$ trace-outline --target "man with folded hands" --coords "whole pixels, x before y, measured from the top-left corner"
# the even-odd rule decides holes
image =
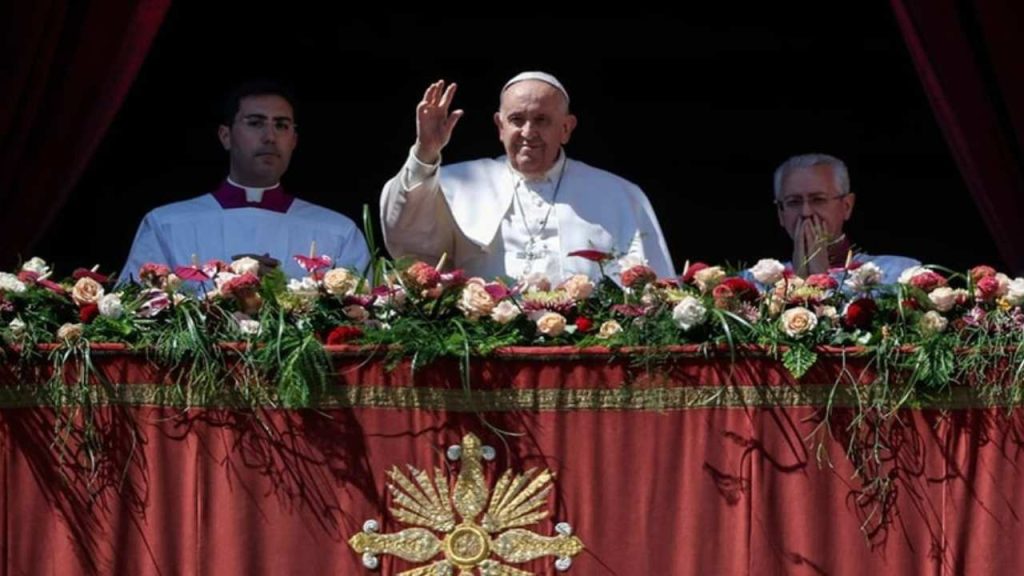
[[[777,168],[774,174],[774,196],[779,222],[793,241],[791,266],[798,276],[804,277],[843,267],[849,263],[872,263],[881,270],[883,284],[895,283],[904,269],[920,265],[919,261],[902,256],[884,255],[870,255],[855,249],[842,228],[853,212],[855,196],[851,191],[847,167],[840,159],[826,154],[804,154],[789,158]]]

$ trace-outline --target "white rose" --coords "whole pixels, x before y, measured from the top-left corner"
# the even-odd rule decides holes
[[[335,268],[330,270],[324,275],[323,282],[325,290],[332,295],[343,296],[353,294],[359,282],[359,278],[349,270],[344,268]]]
[[[561,286],[575,302],[589,298],[592,294],[595,286],[588,276],[581,274],[576,274],[567,279]]]
[[[565,331],[566,323],[565,317],[558,313],[549,311],[541,315],[536,321],[537,331],[544,335],[554,337],[558,336]]]
[[[772,285],[783,278],[785,268],[782,263],[774,259],[760,259],[750,270],[752,276],[759,282],[766,285]]]
[[[496,305],[492,310],[490,314],[491,318],[500,324],[507,324],[513,320],[521,314],[520,308],[513,302],[509,300],[503,300]]]
[[[997,273],[995,277],[998,283],[999,287],[996,294],[997,297],[1005,297],[1009,289],[1009,286],[1011,282],[1010,278],[1006,275],[1002,273]]]
[[[303,277],[302,279],[290,278],[286,287],[286,290],[291,293],[296,293],[302,295],[314,294],[317,292],[318,288],[316,281],[309,277]]]
[[[599,329],[598,338],[607,339],[623,331],[623,329],[617,321],[613,320],[608,320],[603,323]]]
[[[11,292],[18,293],[26,291],[26,285],[18,279],[16,275],[4,272],[0,272],[0,292]]]
[[[864,291],[868,290],[872,287],[881,283],[883,276],[882,270],[874,263],[868,262],[854,270],[850,271],[844,283],[847,287],[855,291]]]
[[[551,282],[543,272],[535,271],[521,277],[519,283],[525,292],[540,291],[545,292],[551,290]]]
[[[694,327],[704,323],[707,312],[706,307],[697,299],[691,296],[685,296],[674,308],[672,312],[672,317],[677,326],[687,331]]]
[[[835,307],[830,305],[824,305],[816,308],[815,313],[820,318],[824,318],[829,320],[833,320],[838,317],[838,313]]]
[[[719,266],[714,266],[699,270],[694,274],[693,279],[701,292],[708,292],[722,280],[725,276],[724,270]]]
[[[221,272],[214,277],[214,281],[218,294],[222,289],[223,285],[231,280],[241,276],[232,272]]]
[[[87,304],[97,304],[104,294],[104,288],[96,281],[89,277],[81,277],[75,284],[72,290],[72,298],[75,303],[80,306]]]
[[[107,294],[101,297],[98,303],[99,314],[102,316],[116,319],[121,317],[124,310],[120,294],[113,293],[111,294]]]
[[[929,300],[935,309],[940,312],[947,312],[955,306],[957,301],[957,292],[953,289],[947,286],[943,286],[933,289],[928,295]]]
[[[34,257],[22,264],[21,270],[35,273],[41,276],[45,276],[50,273],[50,269],[47,263],[42,259],[38,257]]]
[[[780,319],[781,324],[784,331],[788,336],[796,338],[801,338],[816,327],[818,320],[815,314],[809,310],[803,307],[794,307],[783,312]]]
[[[489,315],[495,307],[495,303],[493,298],[487,291],[485,287],[485,282],[479,278],[470,278],[464,287],[461,294],[460,300],[457,304],[458,308],[463,311],[464,315],[472,320],[476,320],[483,316]]]
[[[247,273],[251,273],[255,276],[259,276],[260,265],[259,261],[250,257],[244,257],[239,259],[232,261],[229,267],[232,273],[239,275],[243,275]]]
[[[58,330],[56,334],[57,338],[62,340],[73,341],[80,338],[83,332],[83,325],[79,323],[64,323]]]
[[[233,317],[237,324],[240,334],[247,336],[258,336],[261,330],[261,326],[259,321],[253,319],[247,315],[241,312],[234,312]]]
[[[1017,306],[1024,303],[1024,278],[1017,277],[1008,283],[1006,297],[1007,302],[1012,306]]]
[[[948,324],[948,320],[936,311],[929,311],[922,316],[920,322],[919,327],[922,333],[926,335],[930,335],[940,333],[944,331]]]
[[[12,339],[19,340],[25,335],[27,329],[27,324],[19,318],[14,318],[8,325]]]

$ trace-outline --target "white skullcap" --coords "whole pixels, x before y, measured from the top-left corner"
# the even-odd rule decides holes
[[[538,80],[546,83],[554,87],[560,91],[566,99],[567,105],[570,100],[567,91],[558,79],[554,76],[545,72],[537,71],[527,71],[519,74],[508,81],[502,88],[501,95],[512,85],[519,82],[527,80]]]

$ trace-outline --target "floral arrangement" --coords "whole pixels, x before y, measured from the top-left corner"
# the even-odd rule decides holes
[[[37,257],[25,262],[16,273],[0,273],[0,336],[5,347],[27,356],[43,342],[71,348],[92,342],[120,342],[130,347],[163,350],[165,360],[196,359],[223,341],[246,342],[257,357],[260,350],[302,349],[323,361],[320,344],[386,345],[391,354],[415,354],[422,363],[443,355],[485,354],[503,345],[641,346],[651,348],[688,343],[734,347],[739,344],[758,344],[778,352],[787,368],[798,378],[814,364],[819,345],[855,347],[867,353],[901,349],[920,352],[911,361],[917,380],[941,387],[955,377],[954,352],[979,346],[1013,351],[1021,345],[1024,323],[1024,278],[1010,278],[988,266],[978,266],[962,274],[930,266],[905,269],[895,285],[881,285],[882,273],[873,263],[850,262],[849,266],[801,278],[775,260],[763,259],[748,269],[735,271],[702,263],[688,263],[678,278],[660,278],[642,261],[627,256],[614,263],[620,273],[595,280],[578,274],[556,284],[538,274],[517,280],[469,278],[462,271],[422,262],[380,262],[372,279],[333,265],[328,256],[295,256],[308,275],[291,281],[248,257],[228,263],[217,260],[173,269],[159,263],[147,263],[138,272],[138,283],[119,286],[95,270],[76,269],[68,279],[54,282],[49,264]],[[606,265],[614,258],[598,251],[579,251],[571,255]]]

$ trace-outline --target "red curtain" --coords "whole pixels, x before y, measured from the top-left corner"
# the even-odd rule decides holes
[[[62,206],[121,105],[167,12],[171,0],[37,0],[9,2],[0,12],[3,48],[0,75],[0,172],[0,268],[8,269],[21,258],[27,259],[32,246]]]
[[[892,7],[932,108],[968,187],[1007,265],[1017,273],[1024,273],[1024,118],[1024,76],[1020,71],[1020,55],[1024,53],[1024,3],[1014,0],[891,0]],[[956,222],[944,223],[955,232]],[[930,198],[922,202],[941,202],[941,199]],[[928,196],[927,189],[913,192]]]
[[[378,519],[387,534],[407,527],[390,516],[387,469],[458,470],[445,457],[446,448],[471,431],[496,449],[497,459],[484,464],[489,487],[505,469],[549,468],[558,475],[547,505],[553,516],[527,529],[551,536],[555,522],[568,521],[585,546],[569,575],[1011,574],[1024,562],[1023,417],[1004,408],[981,409],[959,397],[951,410],[907,410],[878,436],[851,432],[852,409],[837,407],[827,428],[821,428],[821,405],[838,373],[859,374],[858,359],[830,360],[795,384],[775,361],[755,359],[735,364],[686,354],[648,374],[628,358],[581,355],[573,349],[541,351],[475,363],[474,392],[463,392],[455,362],[411,372],[408,362],[390,370],[381,359],[339,358],[336,382],[319,410],[233,411],[211,407],[186,411],[148,407],[102,407],[87,428],[82,411],[70,413],[74,426],[54,428],[54,410],[17,405],[15,392],[0,386],[2,557],[2,574],[195,574],[199,575],[368,574],[346,542],[368,518]],[[142,361],[104,357],[110,374],[143,390],[164,380],[160,372],[141,368]],[[470,408],[486,407],[487,424],[523,435],[499,439]],[[380,573],[391,575],[414,566],[384,555]],[[538,574],[555,574],[551,558],[516,566]],[[845,451],[873,457],[858,478]]]

